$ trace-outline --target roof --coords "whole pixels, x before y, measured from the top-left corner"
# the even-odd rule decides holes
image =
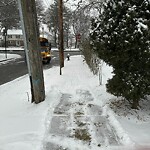
[[[20,29],[11,29],[13,30],[8,29],[7,32],[8,35],[23,35],[22,30]]]

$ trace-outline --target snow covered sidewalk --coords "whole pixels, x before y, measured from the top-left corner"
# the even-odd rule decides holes
[[[93,104],[94,99],[92,95],[89,91],[85,90],[78,89],[77,91],[76,89],[76,98],[72,95],[68,94],[62,94],[61,99],[60,97],[60,102],[56,107],[54,110],[53,117],[52,117],[50,125],[47,131],[44,145],[44,149],[47,150],[58,150],[56,149],[62,150],[66,149],[73,150],[77,149],[81,150],[86,149],[91,149],[95,150],[100,148],[101,147],[105,148],[109,146],[116,146],[120,145],[120,141],[117,135],[116,134],[115,130],[110,124],[108,118],[104,117],[102,113],[103,112],[101,107]]]
[[[50,82],[53,84],[53,89],[58,92],[59,98],[58,102],[53,109],[50,106],[49,112],[47,116],[46,122],[48,122],[43,142],[42,150],[58,150],[56,149],[64,150],[62,149],[71,150],[77,150],[92,149],[92,150],[109,148],[113,149],[114,147],[121,146],[125,144],[131,145],[132,143],[129,138],[123,130],[120,125],[115,119],[112,114],[108,114],[106,111],[107,107],[103,107],[105,100],[109,100],[108,99],[113,96],[105,92],[105,87],[106,79],[111,76],[112,69],[105,65],[103,81],[103,84],[100,88],[98,85],[98,77],[93,75],[88,69],[82,57],[77,56],[70,59],[72,60],[67,62],[63,71],[63,75]]]
[[[99,86],[98,76],[92,74],[84,61],[82,56],[72,56],[70,61],[65,61],[65,66],[62,70],[62,76],[59,75],[59,67],[54,67],[44,71],[44,75],[46,92],[46,100],[38,105],[29,103],[31,102],[30,85],[28,75],[23,76],[13,81],[0,86],[0,121],[1,119],[0,128],[0,149],[5,150],[25,150],[29,149],[34,150],[95,150],[132,150],[132,148],[138,150],[142,150],[140,147],[147,147],[144,150],[150,150],[150,120],[147,112],[143,111],[143,115],[148,117],[143,121],[136,119],[134,114],[129,117],[133,120],[128,120],[129,116],[127,113],[131,111],[122,108],[121,112],[126,114],[126,116],[121,116],[117,115],[118,107],[114,111],[109,107],[110,101],[118,99],[105,91],[106,89],[105,85],[108,79],[112,77],[112,68],[105,64],[103,65],[102,74],[103,84]],[[135,119],[138,123],[134,122]],[[136,112],[140,115],[138,111]]]

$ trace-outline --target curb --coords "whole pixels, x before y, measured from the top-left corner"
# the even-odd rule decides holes
[[[3,62],[8,61],[13,59],[14,58],[9,58],[11,59],[0,60],[0,62]]]
[[[24,52],[25,50],[7,50],[7,52],[16,52],[15,51],[17,52],[22,51]],[[0,50],[0,52],[6,52],[5,50]]]

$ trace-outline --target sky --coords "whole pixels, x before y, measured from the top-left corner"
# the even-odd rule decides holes
[[[44,3],[47,8],[52,2],[53,4],[53,0],[43,0]]]
[[[60,148],[60,149],[79,150],[131,150],[150,150],[150,113],[149,115],[150,106],[149,102],[145,102],[142,106],[145,110],[139,110],[135,111],[131,110],[126,107],[127,103],[121,103],[122,98],[117,98],[106,92],[106,84],[108,79],[112,77],[112,68],[103,63],[102,68],[102,85],[99,85],[99,75],[93,75],[84,60],[83,56],[71,56],[69,61],[65,60],[65,66],[62,70],[62,76],[59,75],[59,67],[53,67],[44,71],[44,77],[46,96],[45,101],[39,104],[35,104],[31,103],[31,98],[29,78],[28,74],[0,86],[0,121],[1,119],[0,127],[0,150],[25,150],[29,149],[34,150],[54,150]],[[87,141],[84,141],[75,134],[78,130],[87,131],[88,135]],[[9,55],[7,57],[16,59],[21,56],[15,55]],[[4,54],[0,54],[0,60],[4,59]],[[117,109],[114,107],[120,104]],[[115,105],[110,105],[112,101]],[[55,57],[51,59],[54,61]],[[117,136],[117,138],[113,138]]]
[[[68,1],[67,2],[66,4],[65,2],[66,6],[68,6],[71,10],[72,8],[72,10],[76,8],[75,4],[76,5],[77,5],[79,0],[66,0],[62,2]],[[53,0],[43,0],[44,4],[46,7],[46,8],[50,6],[49,5],[53,3],[55,1]],[[85,3],[85,2],[84,1],[84,3]]]

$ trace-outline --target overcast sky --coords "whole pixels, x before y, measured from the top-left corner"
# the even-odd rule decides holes
[[[47,6],[48,7],[53,1],[54,0],[43,0],[43,1],[46,7]]]
[[[72,9],[74,9],[74,5],[78,3],[78,0],[67,0],[67,6],[68,6]],[[53,3],[54,0],[43,0],[44,3],[46,7],[49,7],[50,4]],[[66,0],[64,0],[64,1],[65,1]]]

